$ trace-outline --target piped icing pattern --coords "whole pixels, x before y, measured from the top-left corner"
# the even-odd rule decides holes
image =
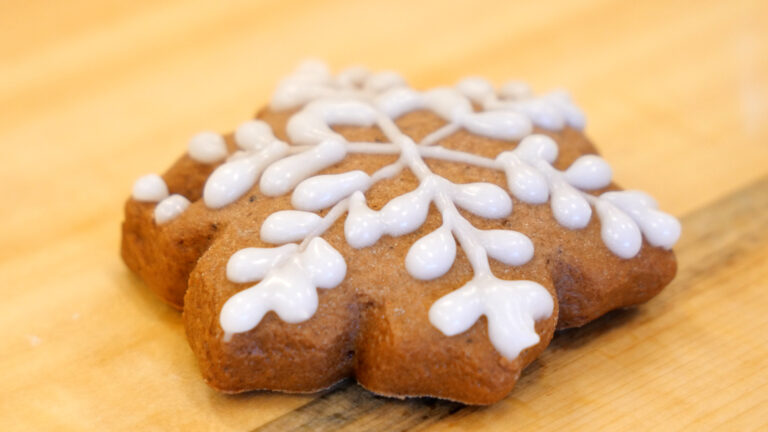
[[[225,141],[223,137],[215,132],[206,131],[197,134],[191,138],[188,144],[188,154],[192,159],[202,163],[209,164],[218,162],[226,158],[228,153]]]
[[[409,88],[400,76],[392,72],[372,73],[361,67],[350,68],[333,77],[322,62],[306,62],[280,83],[270,103],[273,110],[298,109],[285,127],[291,145],[276,139],[268,123],[251,119],[237,128],[234,138],[239,149],[213,171],[204,188],[203,201],[209,208],[223,208],[238,199],[257,184],[264,196],[291,194],[292,209],[268,215],[259,232],[262,240],[279,246],[272,248],[246,248],[235,253],[228,262],[227,279],[237,283],[256,283],[226,301],[219,320],[227,336],[253,329],[270,309],[288,323],[307,320],[317,311],[317,288],[329,289],[338,286],[346,277],[345,259],[320,236],[346,213],[344,231],[346,240],[354,249],[372,246],[382,235],[399,236],[413,232],[425,223],[431,203],[440,211],[443,224],[411,245],[404,264],[415,279],[430,280],[443,276],[454,263],[458,246],[464,250],[475,275],[468,283],[438,300],[429,311],[430,322],[448,337],[468,330],[482,314],[487,317],[491,342],[502,355],[511,359],[539,341],[534,323],[551,316],[555,303],[547,290],[535,281],[508,281],[493,276],[488,257],[515,267],[527,263],[534,254],[533,244],[525,234],[509,230],[480,230],[460,214],[459,208],[487,219],[507,218],[513,211],[511,195],[523,202],[550,206],[557,222],[568,229],[584,229],[596,211],[604,243],[616,255],[628,259],[640,252],[643,236],[653,245],[670,249],[680,235],[680,224],[670,215],[660,212],[652,198],[639,191],[607,192],[597,196],[587,192],[609,186],[612,176],[610,166],[597,155],[583,155],[563,172],[552,166],[558,156],[558,144],[546,135],[531,134],[534,126],[552,130],[584,127],[584,116],[563,91],[535,97],[525,83],[511,82],[496,89],[483,78],[466,78],[455,86],[420,92]],[[430,158],[478,166],[506,173],[508,191],[490,183],[456,184],[431,172],[424,160]],[[492,159],[439,146],[440,140],[463,128],[475,134],[506,141],[520,141],[514,150],[504,152]],[[418,188],[393,199],[376,212],[367,206],[365,193],[374,183],[398,174],[408,168],[420,180]],[[417,143],[398,129],[393,119],[420,108],[433,111],[448,123]],[[341,161],[350,153],[399,155],[398,161],[370,175],[357,170],[331,175],[315,174]],[[190,142],[190,156],[204,164],[224,160],[218,135],[203,132]],[[349,142],[330,128],[334,125],[377,126],[388,139],[388,143]],[[187,207],[175,194],[159,203],[155,218],[159,224],[171,219]],[[134,198],[155,196],[145,192],[149,179],[134,187]],[[322,217],[314,212],[329,209]]]
[[[171,221],[176,218],[188,208],[190,204],[189,200],[181,195],[177,194],[173,194],[159,202],[154,209],[154,219],[157,224],[161,225]]]
[[[146,202],[158,202],[169,196],[168,188],[164,180],[158,174],[149,174],[140,177],[134,182],[132,193],[132,198],[137,201]]]

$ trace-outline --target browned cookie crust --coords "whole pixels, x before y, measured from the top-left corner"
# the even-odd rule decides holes
[[[523,370],[549,343],[555,328],[581,326],[613,309],[643,303],[655,295],[675,276],[676,264],[673,252],[645,244],[633,259],[622,259],[610,252],[601,239],[599,219],[593,218],[585,229],[573,230],[562,227],[554,219],[548,205],[530,205],[513,198],[515,208],[509,218],[489,220],[461,211],[472,224],[481,229],[513,229],[528,235],[537,250],[531,262],[515,268],[492,260],[493,273],[500,279],[537,281],[558,297],[553,315],[535,325],[541,341],[511,361],[498,354],[488,339],[486,318],[481,318],[469,331],[448,338],[428,322],[428,309],[436,300],[470,280],[473,272],[461,250],[448,274],[433,281],[419,281],[409,275],[402,264],[411,244],[440,225],[441,215],[432,207],[426,223],[414,233],[395,238],[386,236],[370,248],[354,249],[344,241],[343,217],[321,236],[346,258],[348,272],[342,284],[331,290],[319,290],[319,310],[308,320],[298,324],[286,324],[270,311],[256,328],[225,341],[218,317],[225,300],[247,286],[227,281],[225,269],[228,258],[243,247],[269,247],[259,238],[259,228],[266,217],[277,210],[292,209],[289,195],[272,198],[262,195],[257,185],[233,204],[217,210],[207,208],[201,199],[203,183],[215,166],[197,163],[185,155],[163,176],[171,192],[184,195],[193,203],[179,218],[158,227],[152,219],[153,205],[128,199],[123,227],[122,255],[127,265],[170,305],[183,309],[187,335],[208,384],[227,393],[263,389],[311,393],[352,375],[365,387],[377,393],[399,397],[428,395],[474,404],[490,404],[506,396]],[[427,159],[430,170],[456,183],[483,181],[506,187],[504,173],[474,166]],[[460,131],[443,140],[440,145],[491,157],[515,147],[516,143],[495,140]],[[565,169],[579,156],[597,151],[581,133],[567,127],[559,132],[536,130],[555,139],[561,149],[555,167]],[[370,207],[376,211],[392,198],[416,188],[418,180],[407,170],[401,175],[377,184],[365,194]],[[395,121],[403,132],[418,140],[445,123],[429,111],[417,111],[405,115]],[[320,174],[345,172],[356,168],[370,173],[396,160],[394,155],[352,155]],[[333,128],[351,141],[387,141],[377,128],[344,127]],[[277,137],[286,141],[285,123],[292,112],[261,111],[258,117],[271,125]]]

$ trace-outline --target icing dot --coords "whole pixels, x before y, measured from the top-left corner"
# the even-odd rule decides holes
[[[479,216],[491,219],[503,218],[508,216],[512,211],[512,202],[506,191],[494,184],[478,182],[478,183],[463,184],[454,186],[452,196],[457,205]]]
[[[501,86],[499,90],[499,94],[502,98],[512,100],[516,100],[528,98],[533,94],[530,87],[527,83],[519,81],[509,81]]]
[[[534,247],[530,239],[526,236],[518,232],[509,230],[485,230],[479,232],[481,241],[489,256],[507,265],[518,266],[525,264],[533,257]]]
[[[234,137],[237,145],[241,148],[247,150],[258,150],[265,147],[276,139],[273,134],[270,126],[266,123],[260,120],[250,120],[243,123],[236,129]]]
[[[605,187],[610,184],[612,176],[612,170],[605,160],[598,156],[594,155],[584,155],[575,160],[573,164],[565,171],[565,178],[571,185],[584,190],[592,190]]]
[[[447,120],[461,123],[461,119],[473,111],[472,107],[469,101],[455,89],[449,88],[438,88],[433,90],[423,93],[424,104],[431,110],[441,117]]]
[[[504,140],[518,140],[531,133],[532,127],[531,122],[524,116],[515,112],[497,111],[488,111],[480,113],[471,113],[464,116],[461,123],[470,131],[474,133],[492,138]]]
[[[389,90],[379,95],[375,100],[376,106],[390,118],[394,119],[408,112],[414,111],[421,108],[424,104],[421,94],[407,87],[398,87]]]
[[[622,208],[632,208],[636,206],[654,209],[658,209],[658,204],[655,199],[646,193],[638,190],[626,190],[622,191],[613,191],[604,193],[601,197],[603,197]]]
[[[370,177],[363,171],[356,170],[340,174],[315,176],[301,182],[294,190],[291,201],[292,205],[296,208],[301,210],[314,211],[323,209],[331,206],[349,195],[354,191],[366,189],[370,182]]]
[[[547,202],[549,195],[549,186],[545,177],[539,171],[524,163],[512,152],[504,152],[496,159],[503,164],[507,178],[508,186],[513,195],[524,202],[534,204],[539,204]]]
[[[317,101],[309,104],[303,110],[292,117],[287,123],[286,130],[289,137],[294,143],[312,145],[328,140],[344,141],[343,137],[330,129],[330,125],[338,124],[362,126],[371,126],[375,121],[377,117],[376,111],[369,105],[358,101]]]
[[[136,201],[147,202],[158,202],[168,197],[169,193],[167,186],[162,177],[156,174],[149,174],[138,178],[133,185],[132,196]]]
[[[316,287],[328,289],[336,287],[343,281],[346,274],[346,264],[341,254],[326,241],[318,237],[311,241],[301,256],[302,266],[307,272]]]
[[[591,217],[592,211],[590,205],[583,196],[569,185],[563,181],[556,181],[553,185],[551,201],[551,205],[554,217],[560,224],[570,229],[580,229],[586,227]]]
[[[383,71],[372,75],[365,81],[365,90],[376,93],[379,93],[388,89],[399,86],[404,86],[406,83],[401,75],[393,71]]]
[[[586,117],[584,113],[579,108],[572,105],[569,105],[561,108],[565,116],[568,125],[576,129],[581,130],[585,129],[586,121]]]
[[[555,106],[556,106],[562,116],[564,116],[566,123],[570,126],[577,129],[583,129],[586,121],[584,113],[572,103],[570,95],[567,91],[560,90],[551,92],[543,96],[543,98]]]
[[[556,107],[551,104],[541,100],[532,100],[524,103],[522,107],[533,123],[543,128],[551,130],[559,130],[563,128],[565,124],[565,118]]]
[[[254,184],[257,174],[257,165],[249,158],[235,159],[218,167],[212,174],[207,181],[204,188],[204,199],[207,206],[211,208],[220,208],[234,201],[245,193]]]
[[[538,134],[534,134],[526,137],[522,140],[514,151],[521,159],[531,164],[534,164],[540,159],[552,164],[556,159],[558,154],[558,149],[557,145],[553,139],[545,135]]]
[[[412,245],[407,254],[405,262],[406,268],[411,275],[417,279],[426,280],[434,279],[443,275],[449,270],[455,260],[456,252],[456,243],[450,231],[446,226],[443,226],[421,238]]]
[[[199,162],[208,164],[217,162],[224,159],[227,155],[227,151],[226,144],[222,136],[214,132],[205,131],[197,134],[191,138],[188,144],[188,153],[191,158]]]
[[[484,78],[478,77],[468,77],[461,80],[456,86],[457,90],[476,103],[482,103],[489,98],[493,97],[495,92],[492,84]]]
[[[206,182],[203,192],[203,197],[206,205],[210,208],[220,208],[233,202],[251,189],[264,167],[288,153],[288,146],[280,141],[275,141],[262,150],[241,158],[234,159],[217,167]]]
[[[159,202],[155,208],[154,213],[154,219],[157,224],[160,225],[167,223],[176,218],[188,208],[190,204],[190,201],[184,197],[178,194],[174,194]]]
[[[290,210],[286,210],[276,212],[268,216],[262,225],[260,235],[263,241],[276,244],[282,244],[303,239],[318,226],[321,221],[321,217],[314,213],[302,211]]]
[[[671,215],[656,210],[657,205],[654,199],[642,191],[631,191],[608,192],[602,194],[601,198],[605,199],[630,215],[640,227],[641,230],[651,245],[670,249],[677,241],[681,233],[681,226],[679,221]]]
[[[345,69],[338,73],[335,80],[343,87],[357,87],[362,86],[370,75],[370,71],[366,68],[361,66],[353,66]]]
[[[364,195],[359,191],[352,194],[350,198],[350,206],[348,215],[345,222],[345,237],[347,242],[353,247],[358,249],[370,246],[376,243],[384,232],[384,225],[377,213],[366,206]]]
[[[243,283],[254,282],[263,279],[269,270],[273,267],[298,251],[298,245],[292,243],[274,248],[248,248],[242,249],[233,254],[228,261],[226,271],[228,280],[237,283]]]
[[[341,161],[346,155],[346,147],[343,142],[335,140],[328,140],[307,151],[279,160],[268,167],[262,176],[260,182],[260,189],[266,196],[277,196],[287,193],[299,183],[314,173]]]
[[[388,234],[395,236],[403,235],[414,231],[422,225],[426,219],[432,194],[423,189],[417,189],[393,199],[384,206],[378,214]]]
[[[636,220],[645,236],[651,245],[670,249],[677,241],[681,234],[681,226],[679,221],[671,215],[652,209],[648,209],[640,213]]]
[[[596,204],[596,209],[601,221],[601,237],[608,248],[619,257],[627,259],[634,257],[639,251],[642,245],[642,238],[640,230],[631,218],[611,204],[604,200],[598,200]]]

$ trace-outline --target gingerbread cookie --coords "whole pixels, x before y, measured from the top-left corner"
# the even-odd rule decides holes
[[[269,107],[225,137],[207,131],[192,138],[187,153],[165,175],[140,177],[126,206],[122,250],[123,259],[163,300],[182,309],[188,338],[208,384],[224,392],[263,389],[313,393],[351,375],[372,392],[396,397],[431,396],[475,404],[491,404],[508,394],[523,369],[547,346],[555,329],[582,325],[613,309],[642,303],[655,295],[673,278],[677,267],[671,248],[681,233],[677,219],[659,211],[653,199],[640,191],[623,191],[611,182],[611,169],[581,132],[585,117],[562,91],[534,97],[523,83],[510,83],[497,89],[481,78],[468,78],[453,87],[420,92],[410,88],[393,72],[371,73],[362,68],[350,68],[333,77],[321,63],[308,62],[280,83]]]

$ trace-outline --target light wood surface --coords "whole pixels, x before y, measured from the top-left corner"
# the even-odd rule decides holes
[[[542,2],[356,1],[36,1],[4,0],[0,17],[0,406],[0,430],[244,430],[297,427],[395,430],[406,427],[490,430],[765,430],[768,426],[768,110],[768,3],[761,1],[662,1],[628,2],[591,0]],[[117,255],[122,204],[138,174],[164,170],[184,149],[187,138],[200,129],[230,130],[267,100],[278,78],[307,56],[326,58],[335,68],[354,63],[399,70],[417,87],[452,83],[466,74],[481,74],[497,82],[510,77],[528,80],[537,91],[566,86],[588,114],[588,132],[612,164],[619,182],[654,194],[664,208],[684,219],[684,234],[679,247],[680,275],[661,296],[635,311],[614,314],[587,327],[558,335],[545,355],[526,372],[515,391],[504,401],[483,410],[427,401],[393,402],[372,397],[349,384],[324,395],[303,396],[257,393],[232,397],[218,394],[204,385],[185,339],[179,314],[160,303],[126,270]]]

